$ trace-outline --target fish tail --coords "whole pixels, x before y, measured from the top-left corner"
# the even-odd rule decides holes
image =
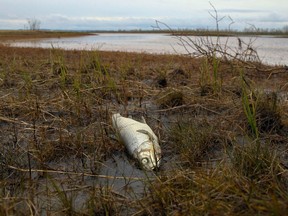
[[[112,118],[117,118],[121,117],[120,113],[116,113],[112,115]]]
[[[112,124],[115,129],[117,126],[117,119],[121,117],[122,116],[118,113],[114,114],[112,116]]]

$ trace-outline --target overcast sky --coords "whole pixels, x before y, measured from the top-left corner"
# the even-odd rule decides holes
[[[174,28],[215,28],[215,23],[208,11],[212,12],[212,8],[208,1],[202,0],[0,0],[0,29],[24,29],[27,24],[27,19],[38,19],[41,23],[40,28],[45,29],[80,30],[88,30],[151,29],[157,19]],[[233,29],[242,29],[250,25],[254,25],[259,28],[283,28],[283,26],[288,25],[288,0],[211,0],[210,2],[214,5],[218,12],[220,17],[227,16],[220,24],[220,28],[228,28],[230,22],[229,15],[235,23],[230,27]]]

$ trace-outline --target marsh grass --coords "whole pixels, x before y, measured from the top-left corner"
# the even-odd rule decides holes
[[[241,76],[242,95],[242,99],[243,109],[248,122],[249,127],[253,136],[257,139],[259,137],[258,124],[257,126],[256,116],[257,102],[257,98],[255,98],[255,94],[249,89],[250,87],[251,86],[248,86],[247,82],[244,77],[242,73]],[[249,90],[250,90],[250,92],[249,94]]]
[[[283,113],[283,108],[280,103],[276,92],[273,92],[269,94],[260,93],[258,104],[256,112],[257,112],[256,116],[256,120],[258,124],[259,131],[263,133],[276,133],[280,132],[283,126],[282,120],[281,116],[284,116],[280,113]]]
[[[241,76],[242,99],[243,108],[248,124],[248,128],[253,136],[257,139],[261,133],[269,133],[271,134],[280,132],[280,131],[283,126],[281,115],[282,110],[281,105],[276,92],[267,93],[263,90],[259,90],[252,86],[254,84],[249,84],[242,72],[240,76]]]
[[[107,186],[102,186],[104,187],[95,188],[92,193],[90,204],[89,204],[92,211],[91,213],[93,214],[100,215],[116,215],[118,214],[117,207],[119,208],[119,202],[112,189]]]
[[[183,105],[184,104],[185,104],[183,92],[182,91],[177,89],[170,88],[166,90],[160,93],[161,94],[157,97],[156,101],[160,108],[169,108]]]
[[[272,181],[279,182],[281,181],[281,178],[283,169],[277,155],[275,151],[271,150],[270,143],[265,143],[265,141],[256,140],[246,144],[246,146],[238,146],[236,145],[232,152],[231,160],[233,165],[234,169],[244,176],[250,179],[251,181],[266,182]]]
[[[209,158],[212,154],[213,150],[218,149],[224,146],[224,143],[221,144],[219,139],[214,133],[215,129],[205,123],[201,125],[195,121],[192,120],[188,121],[179,121],[176,125],[171,128],[169,133],[171,141],[176,152],[178,152],[184,163],[188,164],[188,166],[194,166],[200,161],[205,160],[205,158]]]
[[[203,58],[202,63],[202,65],[200,69],[200,74],[199,83],[201,90],[201,95],[205,95],[210,93],[217,94],[221,94],[222,88],[222,79],[220,69],[220,59],[213,55],[212,60],[208,58]]]
[[[242,64],[203,58],[188,58],[184,56],[158,55],[112,52],[80,51],[67,51],[55,49],[42,49],[16,48],[1,46],[0,65],[0,214],[5,215],[49,214],[54,215],[157,215],[200,215],[204,214],[223,215],[223,211],[228,215],[285,215],[287,211],[287,168],[285,168],[287,151],[281,151],[283,157],[279,157],[279,149],[287,149],[287,118],[285,114],[286,101],[279,102],[272,94],[263,94],[258,90],[270,87],[271,82],[275,86],[283,86],[288,78],[284,68],[272,78],[271,71],[260,71],[244,68]],[[123,145],[110,138],[114,133],[111,124],[111,114],[117,112],[135,117],[144,116],[155,132],[160,135],[163,155],[162,166],[153,175],[135,176],[118,176],[117,169],[112,176],[101,173],[101,169],[114,154],[125,151]],[[143,181],[143,193],[138,195],[130,184],[134,181]],[[125,194],[121,193],[116,186],[119,179],[127,181]],[[235,137],[244,137],[247,143],[241,145]],[[275,94],[288,92],[280,88],[274,90]],[[165,79],[168,83],[159,85],[159,79]],[[245,82],[249,78],[253,84],[248,86]],[[107,184],[100,183],[99,178],[107,180]],[[234,71],[242,71],[243,75]]]
[[[286,204],[287,192],[283,193],[283,189],[274,184],[259,184],[248,179],[222,163],[216,169],[204,171],[197,169],[193,171],[189,170],[178,171],[177,174],[173,173],[170,177],[165,176],[157,182],[151,190],[150,199],[151,210],[154,214],[167,215],[201,215],[205,214],[222,215],[253,215],[259,213],[267,215],[275,214],[278,215],[284,215],[288,212]]]

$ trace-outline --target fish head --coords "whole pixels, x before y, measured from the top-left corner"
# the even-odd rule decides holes
[[[160,163],[160,154],[156,154],[154,150],[152,149],[147,149],[140,151],[138,154],[138,159],[140,163],[140,165],[143,169],[148,170],[154,170],[154,169],[159,167]]]

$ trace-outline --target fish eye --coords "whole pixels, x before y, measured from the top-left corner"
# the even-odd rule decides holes
[[[148,158],[144,158],[141,160],[142,164],[147,164],[149,162]]]

